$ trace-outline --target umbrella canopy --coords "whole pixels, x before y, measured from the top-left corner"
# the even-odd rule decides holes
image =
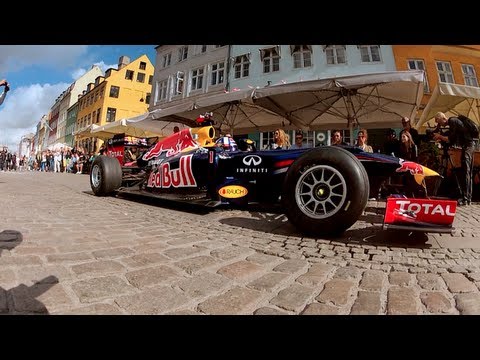
[[[282,116],[255,104],[252,97],[254,93],[254,89],[248,89],[236,91],[202,96],[195,99],[195,102],[190,110],[177,113],[173,113],[172,109],[168,108],[158,111],[155,118],[159,121],[165,122],[170,121],[175,122],[180,120],[191,126],[196,126],[195,119],[208,112],[212,113],[217,127],[224,133],[228,132],[238,134],[245,134],[250,132],[271,130],[279,126],[283,123],[288,123]]]
[[[254,94],[254,103],[282,115],[293,124],[298,124],[300,128],[311,130],[342,128],[348,128],[353,125],[369,128],[397,127],[402,116],[414,117],[423,96],[423,89],[424,75],[423,71],[396,71],[390,72],[366,74],[309,81],[268,87],[256,90]]]
[[[160,137],[167,136],[160,131],[151,131],[140,128],[136,126],[132,126],[128,121],[128,119],[122,119],[97,127],[91,131],[91,136],[104,140],[107,139],[112,138],[113,135],[118,134],[124,134],[127,136],[139,137],[142,138],[159,136]]]
[[[203,96],[196,99],[192,110],[174,113],[167,108],[157,112],[153,118],[164,121],[175,121],[172,114],[178,119],[192,120],[207,112],[211,112],[222,132],[242,134],[258,131],[270,131],[278,127],[288,130],[292,129],[315,130],[339,128],[348,128],[355,124],[366,128],[381,127],[397,127],[402,116],[414,118],[423,94],[424,71],[396,71],[390,72],[349,76],[279,85],[257,89],[250,89]],[[192,104],[188,98],[186,109]]]
[[[55,143],[50,145],[46,148],[52,151],[61,151],[63,147],[63,150],[71,150],[72,148],[72,147],[63,143]]]
[[[419,130],[427,126],[433,127],[437,125],[434,122],[434,117],[437,112],[444,112],[447,117],[455,116],[461,114],[468,117],[478,124],[480,125],[480,88],[470,86],[455,84],[443,83],[439,83],[435,88],[418,122],[415,127]]]
[[[83,139],[92,137],[92,131],[95,129],[99,127],[99,126],[95,124],[91,124],[84,128],[77,130],[79,131],[74,131],[72,135],[76,137],[78,141]]]

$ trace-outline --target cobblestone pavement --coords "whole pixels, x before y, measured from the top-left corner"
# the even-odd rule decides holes
[[[280,214],[259,209],[249,211],[223,210],[203,212],[142,200],[92,196],[87,175],[26,173],[0,173],[0,217],[3,221],[0,236],[0,313],[19,314],[357,314],[480,314],[480,239],[477,232],[480,216],[480,205],[459,208],[454,225],[457,229],[453,235],[412,234],[381,230],[381,204],[370,203],[361,219],[340,238],[333,240],[304,237]]]

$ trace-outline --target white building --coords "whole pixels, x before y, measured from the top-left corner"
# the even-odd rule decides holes
[[[191,96],[199,96],[206,93],[223,92],[226,86],[227,80],[227,66],[228,52],[230,47],[226,45],[161,45],[156,48],[157,53],[155,63],[152,94],[149,111],[170,106],[175,104],[179,100]]]
[[[396,67],[391,45],[161,45],[156,48],[157,52],[151,101],[149,111],[174,105],[180,99],[199,96],[209,93],[256,87],[261,87],[279,84],[351,75],[389,71],[395,71]],[[316,132],[311,131],[303,135],[309,147],[330,143],[330,131]],[[249,134],[261,149],[271,141],[272,133]],[[345,141],[350,142],[351,136],[346,129],[343,133]],[[290,139],[294,138],[294,133],[290,131]]]
[[[96,78],[99,76],[103,76],[103,73],[99,66],[93,65],[90,69],[76,80],[60,95],[59,104],[59,113],[57,123],[57,129],[55,142],[65,142],[66,128],[67,111],[73,104],[77,102],[78,97],[87,86],[88,83],[94,83]],[[69,131],[73,131],[70,128]]]

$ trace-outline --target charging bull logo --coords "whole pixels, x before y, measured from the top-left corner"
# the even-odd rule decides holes
[[[184,129],[177,133],[171,135],[165,139],[157,143],[143,155],[143,160],[147,161],[151,159],[159,156],[165,152],[167,158],[175,155],[187,149],[198,148],[198,145],[193,138],[190,129]]]
[[[424,174],[424,170],[423,166],[417,163],[400,159],[400,167],[396,169],[396,172],[405,172],[409,171],[412,175],[422,175]]]

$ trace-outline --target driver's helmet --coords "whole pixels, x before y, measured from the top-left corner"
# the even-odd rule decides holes
[[[219,138],[216,142],[216,146],[221,147],[225,150],[228,151],[237,151],[238,149],[237,142],[236,144],[235,140],[228,134],[224,136]]]

